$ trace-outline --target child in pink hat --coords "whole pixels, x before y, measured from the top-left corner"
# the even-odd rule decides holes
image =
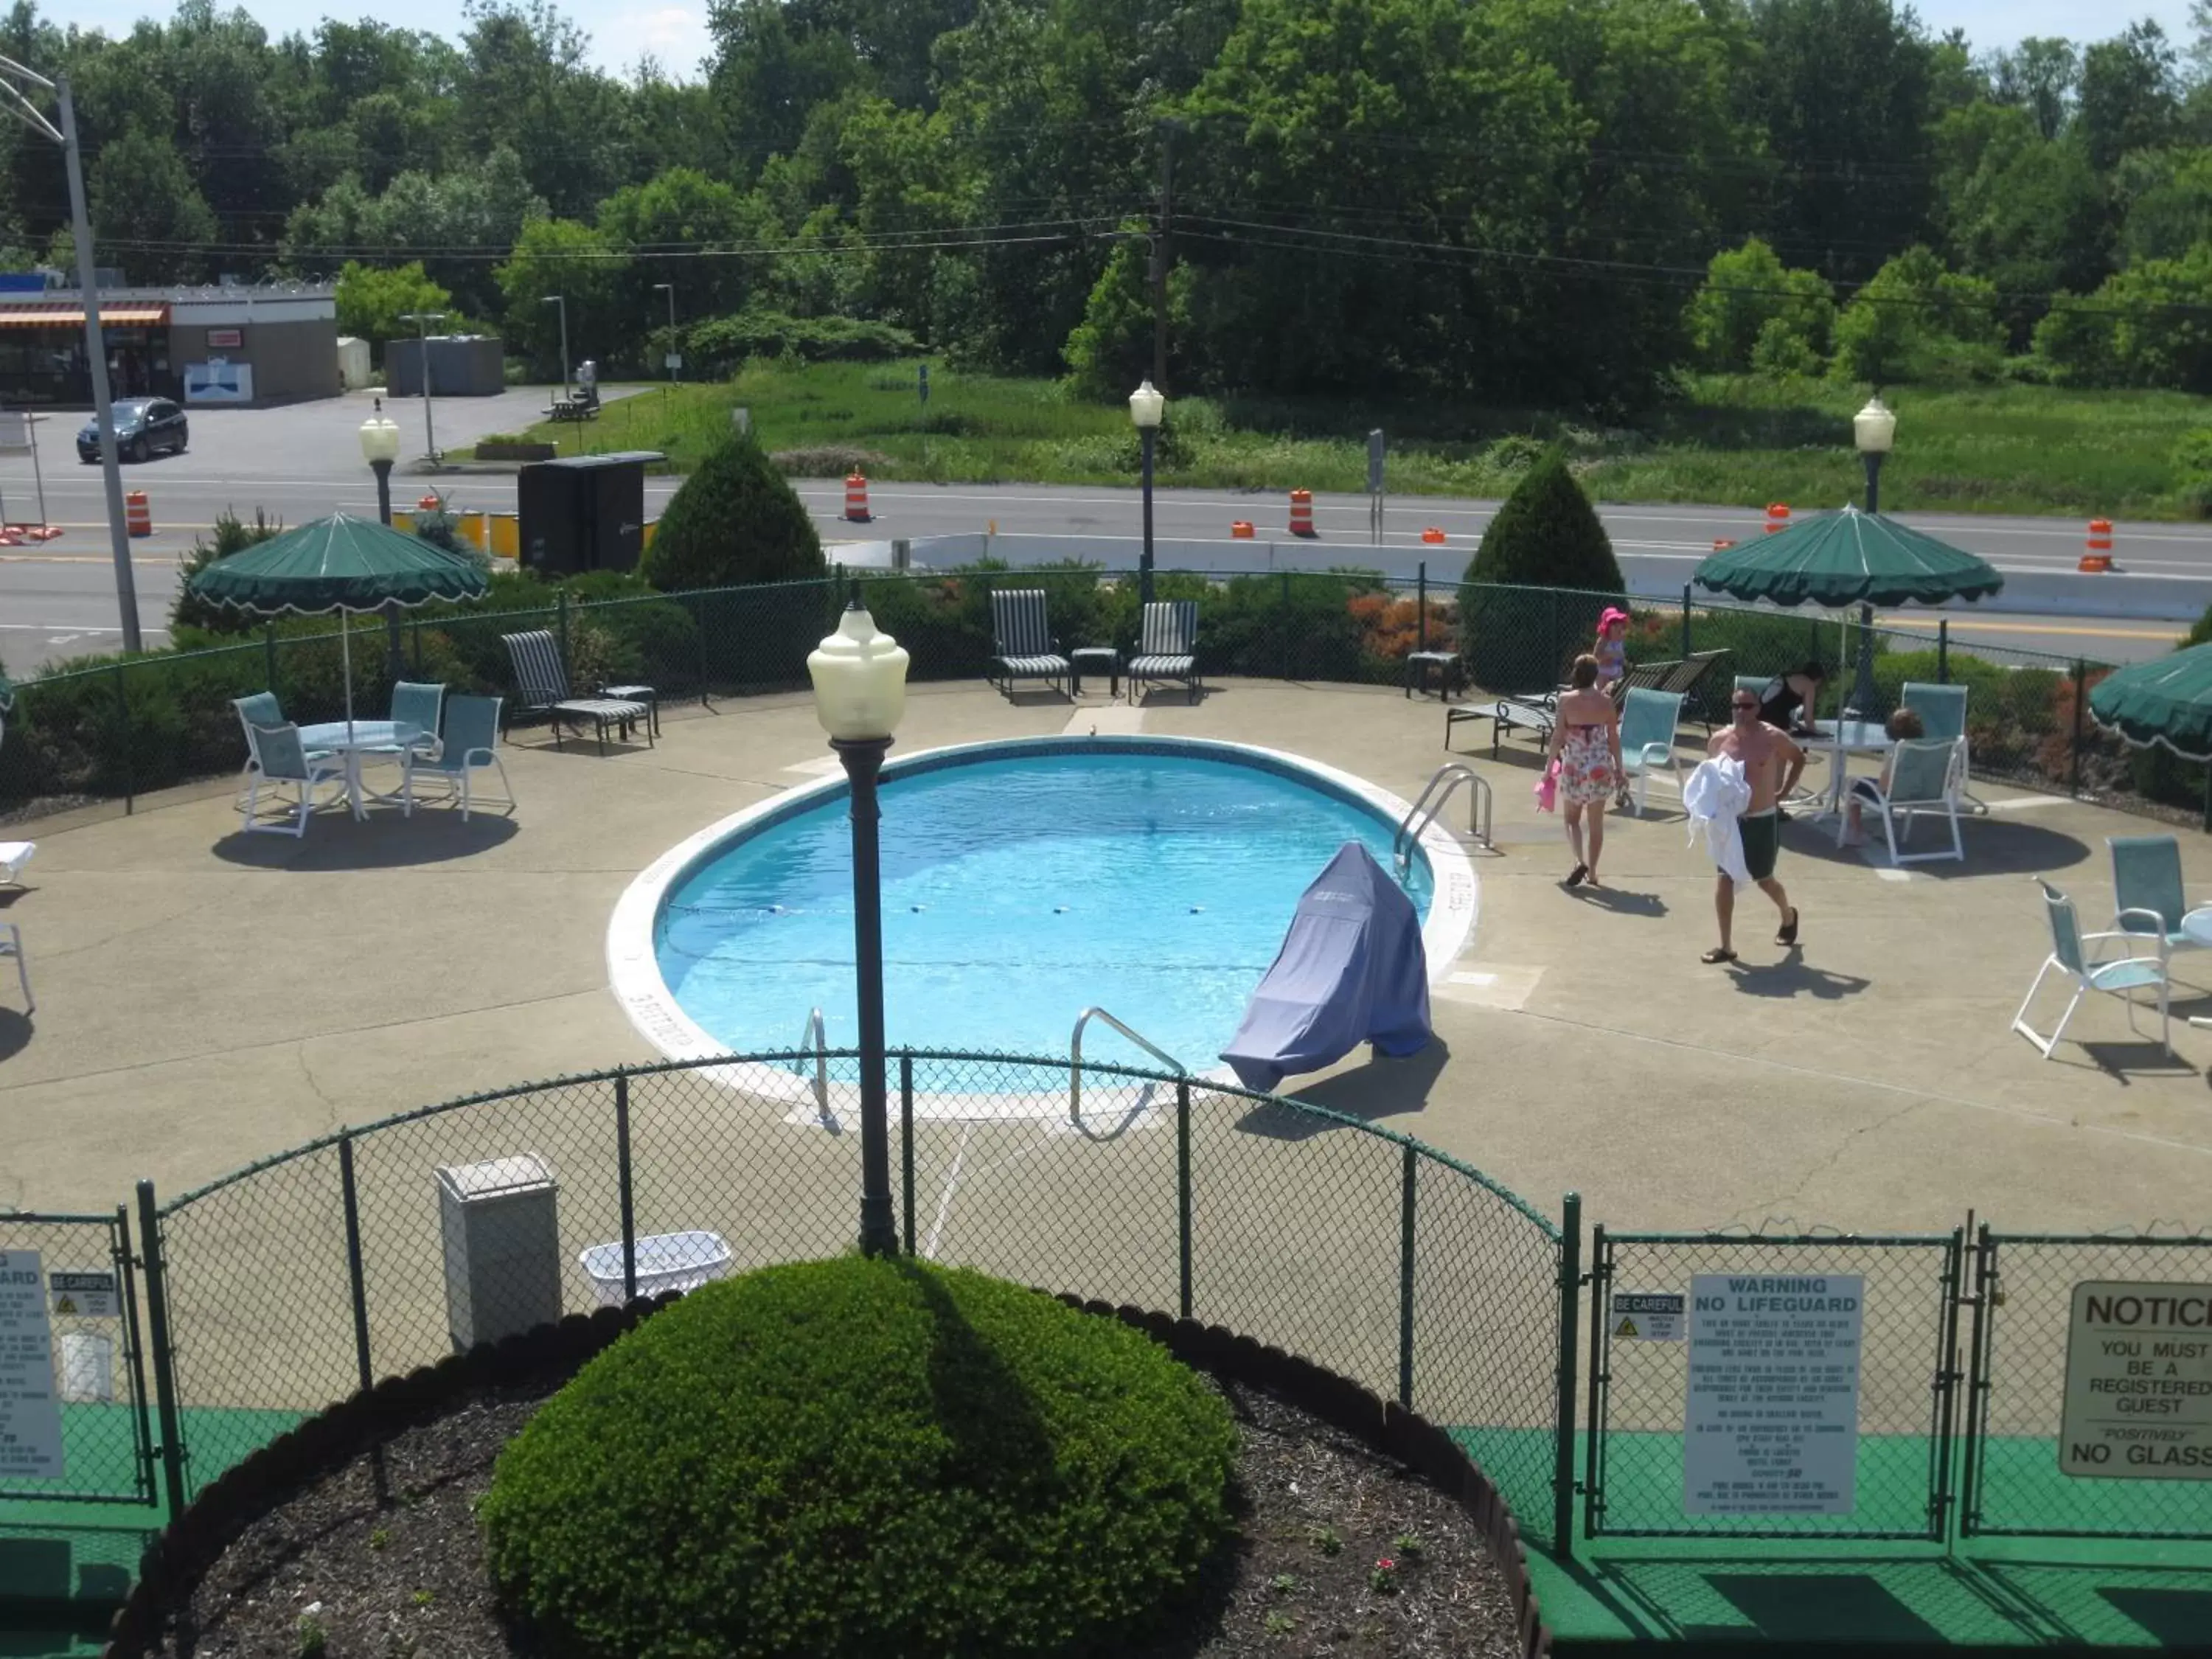
[[[1607,607],[1599,617],[1595,642],[1592,653],[1598,665],[1596,688],[1618,704],[1621,700],[1626,672],[1626,637],[1630,617],[1627,612],[1617,607]],[[1615,805],[1624,810],[1629,805],[1626,775],[1621,775]]]

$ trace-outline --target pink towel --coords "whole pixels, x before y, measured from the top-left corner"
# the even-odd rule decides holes
[[[1561,769],[1561,762],[1555,757],[1534,786],[1538,811],[1553,811],[1556,810],[1558,784]]]

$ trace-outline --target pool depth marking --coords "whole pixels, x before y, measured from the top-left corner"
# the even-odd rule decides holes
[[[701,862],[726,849],[746,832],[804,811],[844,792],[841,774],[793,787],[704,827],[658,858],[624,890],[611,917],[606,945],[610,986],[635,1029],[669,1060],[710,1060],[731,1052],[683,1010],[660,972],[654,934],[669,890]],[[1152,752],[1238,763],[1323,783],[1363,804],[1393,826],[1403,821],[1412,804],[1364,779],[1286,750],[1211,739],[1100,735],[1076,739],[1059,735],[941,746],[901,757],[886,769],[887,785],[902,771],[933,770],[971,760],[1018,759],[1024,755],[1079,752],[1095,744],[1101,751]],[[1419,836],[1435,884],[1422,933],[1430,987],[1445,983],[1454,963],[1472,940],[1479,914],[1480,890],[1472,862],[1449,831],[1432,820]],[[1056,1091],[1003,1094],[915,1093],[915,1115],[959,1120],[1048,1117],[1066,1113],[1066,1095]],[[769,1106],[815,1112],[811,1079],[773,1065],[734,1060],[699,1073]],[[1222,1066],[1193,1076],[1208,1082],[1234,1083],[1233,1073]],[[804,1046],[796,1030],[790,1047]]]

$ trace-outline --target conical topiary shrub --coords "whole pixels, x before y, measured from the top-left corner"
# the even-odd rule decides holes
[[[734,433],[709,453],[671,499],[641,564],[641,574],[663,592],[819,579],[827,573],[820,539],[801,501],[750,433]]]
[[[1587,496],[1559,453],[1553,450],[1529,469],[1491,521],[1466,573],[1460,594],[1462,649],[1471,682],[1491,691],[1507,693],[1550,690],[1571,647],[1588,648],[1600,612],[1625,596],[1625,583],[1607,536]]]

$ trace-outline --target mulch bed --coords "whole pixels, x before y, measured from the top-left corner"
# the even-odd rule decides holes
[[[1271,1395],[1237,1382],[1220,1382],[1244,1437],[1238,1468],[1240,1536],[1210,1572],[1189,1632],[1133,1652],[1130,1659],[1231,1659],[1234,1656],[1354,1656],[1360,1659],[1506,1659],[1520,1651],[1506,1583],[1464,1510],[1401,1467]],[[398,1434],[375,1459],[364,1455],[247,1528],[200,1582],[185,1623],[161,1650],[173,1659],[495,1659],[542,1651],[502,1624],[485,1575],[474,1503],[488,1488],[495,1456],[556,1385],[548,1382],[477,1396],[435,1422]]]

